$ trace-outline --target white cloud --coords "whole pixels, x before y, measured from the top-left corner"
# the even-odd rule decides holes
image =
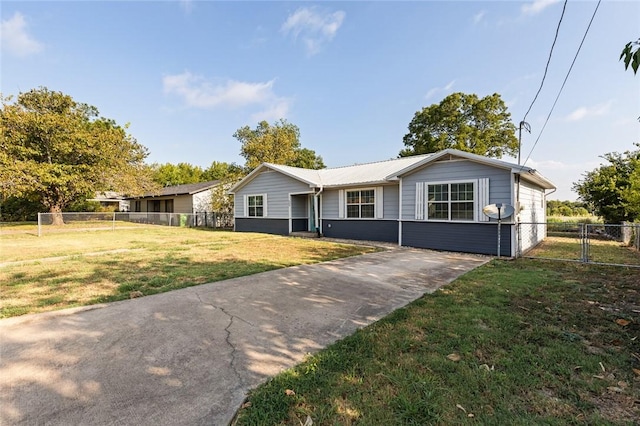
[[[479,24],[483,19],[486,14],[486,11],[483,10],[473,16],[473,20],[474,24]]]
[[[166,94],[173,94],[181,97],[188,107],[201,108],[214,108],[218,107],[239,108],[253,106],[258,106],[264,110],[253,115],[257,116],[272,118],[285,118],[289,111],[290,100],[276,95],[273,90],[274,80],[254,83],[231,80],[215,84],[200,76],[193,75],[188,70],[181,74],[163,76],[163,89]]]
[[[43,45],[32,37],[28,32],[26,23],[23,15],[19,12],[15,12],[12,18],[0,22],[0,43],[3,49],[14,55],[21,57],[25,57],[39,52],[43,49]]]
[[[425,95],[425,99],[428,99],[432,97],[438,93],[445,93],[451,91],[454,85],[456,80],[453,80],[443,87],[435,87],[427,91]]]
[[[270,106],[262,111],[260,111],[251,115],[251,119],[258,122],[263,120],[268,121],[277,120],[281,118],[286,118],[288,115],[291,102],[289,99],[279,98],[273,102]]]
[[[523,14],[530,15],[535,15],[541,12],[548,7],[554,4],[559,2],[561,0],[534,0],[533,2],[522,5],[521,9]]]
[[[612,104],[612,100],[608,101],[608,102],[590,107],[583,106],[575,110],[569,114],[566,118],[569,121],[579,121],[585,118],[596,116],[600,116],[604,115],[608,113]]]
[[[296,41],[299,37],[305,46],[308,55],[313,55],[319,52],[323,45],[332,40],[341,26],[347,14],[343,11],[329,12],[321,12],[315,7],[304,7],[296,10],[293,14],[289,15],[286,21],[281,27],[280,31],[286,35],[291,35]]]

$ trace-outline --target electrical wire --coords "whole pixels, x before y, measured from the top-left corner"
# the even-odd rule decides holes
[[[590,29],[599,7],[602,0],[598,0],[596,7],[590,20],[583,37],[572,62],[570,67],[565,77],[561,87],[549,112],[538,136],[528,155],[523,163],[521,167],[524,168],[525,163],[526,164],[537,145],[547,125],[551,115],[553,112],[560,96],[563,90],[580,52],[587,35]]]
[[[547,74],[549,66],[552,56],[555,45],[558,37],[559,31],[565,12],[568,1],[569,0],[565,0],[562,11],[556,30],[552,45],[550,50],[549,55],[541,82],[540,86],[535,96],[523,118],[521,122],[525,122],[527,117],[530,112],[540,93],[543,87]]]

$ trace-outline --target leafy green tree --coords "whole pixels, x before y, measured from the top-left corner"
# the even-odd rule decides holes
[[[315,151],[306,148],[302,148],[297,151],[297,156],[293,162],[288,165],[292,165],[291,166],[309,169],[322,169],[326,167],[321,156],[315,154]]]
[[[604,154],[603,158],[609,163],[585,174],[583,179],[575,183],[573,187],[583,201],[593,206],[596,214],[603,217],[605,223],[619,223],[623,221],[635,221],[640,219],[640,149],[634,151],[627,151],[621,154],[616,152]],[[640,148],[640,144],[635,145]]]
[[[317,156],[314,151],[301,148],[299,127],[282,119],[271,125],[265,121],[261,121],[255,129],[245,126],[237,130],[233,136],[242,144],[241,155],[246,159],[245,168],[249,171],[254,169],[263,162],[302,167],[320,168],[324,167],[321,157]]]
[[[240,166],[234,163],[229,163],[223,162],[213,161],[209,167],[205,169],[202,176],[204,181],[222,180],[226,179],[230,176],[240,176],[244,175],[244,169]]]
[[[640,38],[639,40],[627,43],[622,51],[619,59],[624,61],[625,67],[626,71],[630,65],[635,75],[640,67]]]
[[[453,93],[445,98],[438,104],[434,104],[416,112],[408,127],[409,131],[403,138],[403,142],[406,148],[399,153],[400,157],[436,152],[444,149],[451,148],[496,158],[500,158],[505,154],[513,156],[517,155],[518,141],[515,135],[516,127],[510,120],[510,115],[505,104],[498,93],[480,99],[476,94]]]
[[[127,133],[126,128],[116,124],[113,120],[101,117],[95,107],[74,101],[71,96],[42,87],[18,95],[14,103],[11,97],[1,98],[0,123],[0,191],[7,197],[18,197],[41,203],[52,213],[60,213],[71,203],[101,191],[110,190],[132,194],[141,193],[153,187],[144,159],[148,156],[148,150]],[[62,223],[62,215],[54,215],[54,223]]]
[[[153,180],[163,187],[202,182],[207,180],[201,167],[192,165],[188,163],[181,162],[177,164],[166,163],[164,164],[159,164],[155,163],[151,165],[153,172]]]
[[[211,173],[212,180],[219,180],[220,184],[213,188],[212,193],[212,208],[215,212],[229,215],[233,215],[234,199],[228,192],[231,186],[246,176],[245,170],[241,167],[234,164],[222,163],[215,162],[206,170]]]

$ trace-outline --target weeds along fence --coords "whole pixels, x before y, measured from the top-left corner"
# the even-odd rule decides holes
[[[519,257],[572,261],[596,264],[640,267],[640,224],[627,223],[619,224],[597,224],[562,222],[558,223],[522,223],[517,225],[518,251]],[[536,241],[536,244],[526,245],[530,241]]]
[[[130,212],[65,212],[63,213],[38,213],[38,222],[37,226],[38,236],[48,233],[96,230],[111,230],[140,227],[152,225],[179,227],[198,227],[220,229],[233,229],[233,215],[211,212],[200,212],[188,214],[182,213]]]

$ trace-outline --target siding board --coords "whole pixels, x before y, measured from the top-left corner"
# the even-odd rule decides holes
[[[402,237],[403,246],[440,250],[497,255],[497,225],[492,224],[464,223],[440,223],[411,221],[413,222],[403,222],[402,228],[403,232]],[[503,223],[501,229],[501,256],[511,256],[511,234],[513,225]]]
[[[333,219],[329,220],[325,219],[322,223],[322,234],[327,237],[360,240],[365,240],[389,242],[398,243],[398,225],[396,220],[349,220]]]

